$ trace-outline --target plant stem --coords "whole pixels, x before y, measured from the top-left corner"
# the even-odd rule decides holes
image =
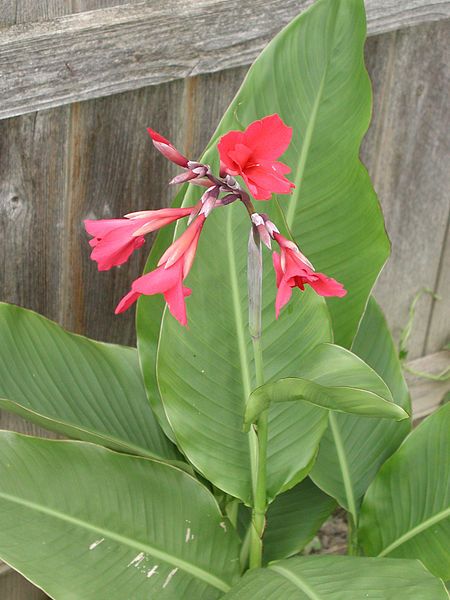
[[[262,563],[262,539],[265,527],[266,497],[266,472],[268,425],[268,411],[264,411],[260,416],[256,424],[257,454],[251,529],[249,557],[249,568],[259,568]],[[261,386],[265,382],[261,337],[262,329],[261,320],[262,288],[262,267],[261,244],[257,230],[253,227],[250,233],[248,252],[248,288],[249,310],[249,330],[252,340],[254,357],[256,386]]]
[[[359,556],[358,539],[358,535],[357,526],[354,519],[353,515],[349,512],[347,512],[348,535],[347,546],[347,554],[350,556]]]
[[[266,471],[268,428],[268,410],[265,410],[260,416],[256,424],[256,430],[258,442],[257,472],[256,479],[256,488],[254,500],[254,505],[252,513],[252,532],[250,550],[249,565],[251,569],[260,567],[262,563],[262,541],[265,525],[266,501]],[[263,359],[262,354],[261,338],[252,338],[255,361],[256,381],[257,386],[263,385],[264,381]]]

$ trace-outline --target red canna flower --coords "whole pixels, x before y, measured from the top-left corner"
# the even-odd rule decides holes
[[[182,325],[187,326],[186,308],[184,298],[191,294],[191,290],[183,286],[183,281],[187,276],[194,260],[200,234],[206,218],[202,212],[184,232],[166,251],[161,258],[156,269],[140,277],[133,282],[130,292],[124,296],[114,312],[118,314],[126,310],[142,295],[163,294],[171,313]]]
[[[84,222],[87,233],[93,236],[89,243],[93,249],[91,255],[91,259],[97,262],[99,271],[108,270],[127,261],[133,252],[144,244],[145,240],[144,235],[169,224],[176,220],[190,215],[193,208],[183,208],[175,209],[170,208],[166,209],[153,210],[131,213],[120,219],[86,220]]]
[[[345,296],[347,292],[341,284],[334,279],[315,271],[313,266],[307,258],[301,253],[296,244],[288,240],[278,233],[274,231],[273,236],[280,247],[281,255],[273,253],[273,262],[276,275],[276,283],[278,290],[275,306],[276,312],[276,317],[278,318],[280,310],[289,300],[292,294],[292,288],[297,287],[303,291],[306,283],[314,289],[316,293],[322,296],[334,296],[341,297]]]
[[[245,131],[231,131],[221,138],[218,145],[221,164],[221,171],[234,176],[238,175],[242,176],[254,198],[260,200],[269,200],[272,193],[287,194],[296,186],[283,176],[290,172],[290,168],[277,160],[286,150],[291,140],[293,128],[287,127],[276,113],[251,123]]]

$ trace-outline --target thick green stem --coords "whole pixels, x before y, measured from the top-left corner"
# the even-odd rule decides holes
[[[265,516],[267,505],[266,493],[267,465],[268,415],[267,409],[260,416],[256,424],[256,431],[258,443],[256,486],[252,516],[252,532],[250,550],[249,564],[250,568],[257,568],[261,566],[262,562],[262,539],[265,527]],[[257,386],[263,385],[264,381],[263,361],[262,357],[261,338],[253,339],[253,345],[255,360],[256,382]]]
[[[265,525],[265,516],[267,504],[266,491],[266,473],[268,426],[268,411],[264,411],[260,416],[256,424],[257,454],[253,504],[249,556],[249,568],[259,568],[262,563],[262,541]],[[254,357],[256,386],[261,386],[265,382],[261,336],[262,267],[261,246],[258,232],[254,228],[250,235],[248,253],[249,323],[249,329],[252,340]]]
[[[358,533],[357,526],[354,519],[353,515],[349,512],[347,514],[348,531],[347,548],[347,554],[351,556],[359,556]]]

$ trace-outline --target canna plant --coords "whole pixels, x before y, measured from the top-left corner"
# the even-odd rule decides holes
[[[159,230],[143,275],[134,281],[115,309],[120,314],[137,301],[138,350],[99,342],[69,333],[39,315],[11,305],[0,305],[0,407],[72,439],[50,440],[0,432],[0,557],[56,599],[252,599],[277,600],[317,598],[345,600],[371,597],[432,600],[449,597],[441,580],[450,578],[446,540],[449,536],[448,447],[449,406],[444,406],[411,433],[409,397],[392,339],[381,311],[369,293],[390,251],[378,202],[357,151],[370,119],[370,87],[363,61],[365,24],[363,0],[318,0],[270,43],[251,68],[201,159],[190,160],[154,129],[148,129],[155,148],[181,169],[170,184],[182,186],[171,208],[130,212],[122,218],[85,222],[94,260],[102,271],[124,264],[149,233]],[[348,556],[306,556],[301,552],[338,505],[345,509],[349,526]]]

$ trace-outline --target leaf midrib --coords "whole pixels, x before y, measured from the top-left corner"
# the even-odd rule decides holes
[[[305,134],[304,140],[300,155],[298,166],[294,180],[296,193],[289,205],[286,217],[286,222],[290,230],[292,228],[303,180],[303,176],[305,169],[316,121],[319,107],[322,97],[327,71],[327,69],[325,69],[322,77]]]
[[[330,411],[329,418],[329,425],[331,429],[335,443],[339,463],[341,470],[345,492],[347,498],[349,510],[356,524],[357,521],[357,515],[356,504],[352,486],[351,478],[348,464],[344,447],[340,433],[339,426],[336,420],[336,416]]]
[[[0,497],[7,501],[23,506],[62,521],[92,532],[106,538],[110,539],[134,549],[146,552],[154,557],[179,568],[187,573],[224,592],[228,591],[230,587],[227,583],[219,578],[195,565],[152,546],[135,540],[104,528],[95,525],[72,516],[25,499],[1,492]]]
[[[439,512],[425,520],[402,535],[380,552],[377,556],[381,557],[385,556],[403,544],[432,526],[450,516],[450,507]]]
[[[291,230],[293,223],[303,181],[303,177],[307,162],[318,113],[323,94],[324,89],[329,67],[331,59],[331,51],[334,47],[334,38],[336,18],[337,4],[336,2],[332,8],[328,17],[331,21],[333,29],[331,33],[332,42],[325,68],[318,88],[317,93],[306,130],[294,181],[296,188],[296,193],[289,206],[286,218],[287,227]]]
[[[271,565],[268,567],[281,575],[286,579],[292,583],[301,590],[312,600],[323,600],[320,596],[315,593],[305,581],[304,581],[297,575],[287,569],[284,568],[279,565]]]

